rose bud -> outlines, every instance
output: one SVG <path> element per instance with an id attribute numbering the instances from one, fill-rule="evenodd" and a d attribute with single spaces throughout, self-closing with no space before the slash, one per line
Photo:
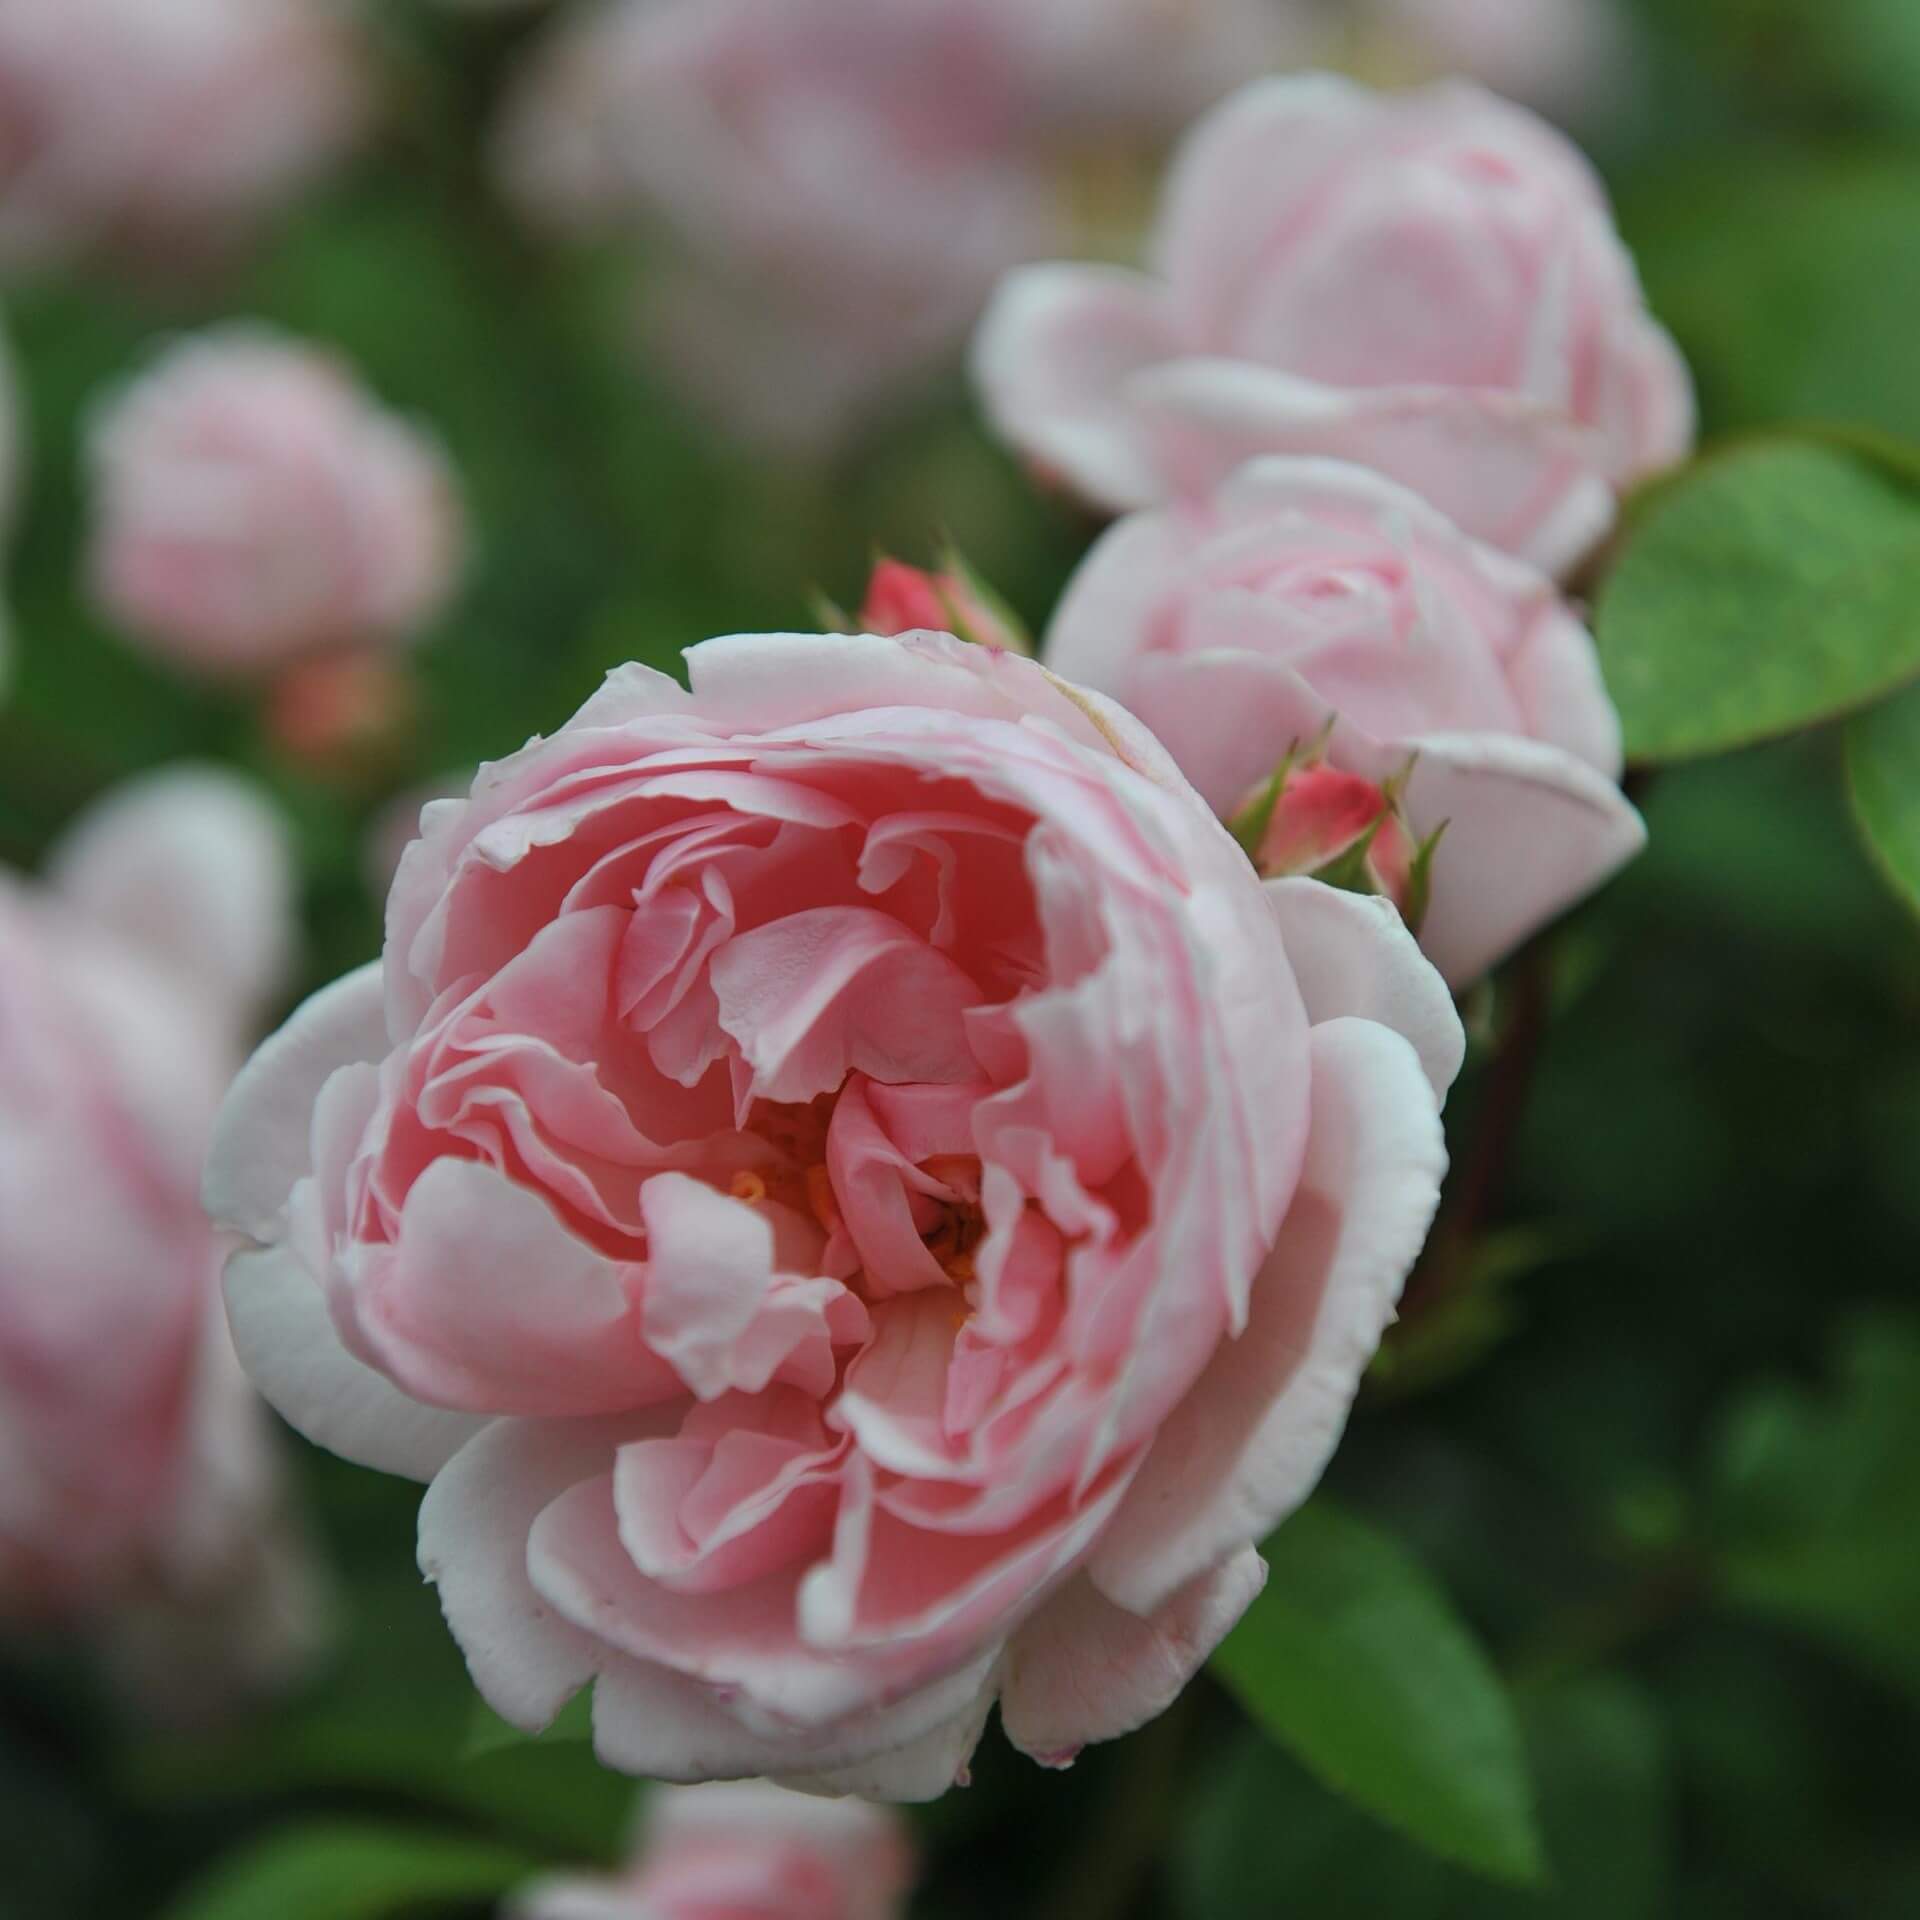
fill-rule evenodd
<path id="1" fill-rule="evenodd" d="M 363 53 L 344 10 L 321 0 L 0 0 L 0 271 L 37 270 L 100 250 L 165 273 L 224 252 L 337 160 L 360 133 L 369 100 Z"/>
<path id="2" fill-rule="evenodd" d="M 956 552 L 951 552 L 943 571 L 929 572 L 886 557 L 876 562 L 857 621 L 859 631 L 890 636 L 916 631 L 948 632 L 964 640 L 1031 656 L 1032 640 L 1012 610 Z"/>
<path id="3" fill-rule="evenodd" d="M 1431 859 L 1441 828 L 1427 842 L 1417 842 L 1398 799 L 1406 775 L 1379 783 L 1329 765 L 1315 753 L 1296 764 L 1292 755 L 1270 780 L 1261 784 L 1228 823 L 1264 878 L 1303 875 L 1356 892 L 1390 899 L 1412 932 L 1419 933 L 1429 896 Z"/>
<path id="4" fill-rule="evenodd" d="M 1690 381 L 1673 343 L 1649 316 L 1598 180 L 1575 147 L 1528 112 L 1461 84 L 1387 96 L 1326 75 L 1255 84 L 1215 110 L 1190 136 L 1169 177 L 1149 274 L 1096 265 L 1053 264 L 1015 271 L 998 293 L 975 342 L 975 377 L 995 426 L 1040 469 L 1105 507 L 1122 510 L 1207 491 L 1247 458 L 1267 452 L 1334 457 L 1377 469 L 1430 499 L 1468 532 L 1557 574 L 1573 569 L 1609 530 L 1620 490 L 1685 456 L 1695 427 Z"/>
<path id="5" fill-rule="evenodd" d="M 274 679 L 263 713 L 264 730 L 276 749 L 291 762 L 322 778 L 345 779 L 374 775 L 406 759 L 417 711 L 419 691 L 405 667 L 380 651 L 354 648 L 329 651 L 293 662 Z"/>
<path id="6" fill-rule="evenodd" d="M 898 1814 L 855 1799 L 828 1799 L 789 1792 L 761 1781 L 658 1789 L 647 1798 L 635 1859 L 618 1878 L 556 1877 L 530 1886 L 511 1905 L 512 1920 L 896 1920 L 913 1877 L 913 1847 Z"/>
<path id="7" fill-rule="evenodd" d="M 455 584 L 462 548 L 461 516 L 445 458 L 421 431 L 377 406 L 333 357 L 259 329 L 234 326 L 177 344 L 112 402 L 95 423 L 90 445 L 96 500 L 91 573 L 102 608 L 151 651 L 189 671 L 238 677 L 264 674 L 312 652 L 357 644 L 404 645 L 438 611 Z"/>
<path id="8" fill-rule="evenodd" d="M 1120 699 L 1152 729 L 1208 802 L 1236 816 L 1287 756 L 1310 744 L 1323 767 L 1392 793 L 1428 882 L 1420 941 L 1451 983 L 1465 986 L 1537 928 L 1597 886 L 1644 844 L 1642 824 L 1618 787 L 1622 741 L 1589 635 L 1547 577 L 1467 537 L 1421 500 L 1377 474 L 1335 463 L 1274 459 L 1249 464 L 1209 501 L 1129 516 L 1107 531 L 1067 587 L 1047 636 L 1046 659 L 1062 674 Z"/>
<path id="9" fill-rule="evenodd" d="M 689 683 L 628 666 L 558 732 L 481 771 L 468 799 L 429 806 L 390 893 L 384 958 L 311 999 L 239 1077 L 208 1161 L 209 1209 L 252 1240 L 228 1269 L 230 1321 L 248 1371 L 297 1428 L 351 1459 L 426 1480 L 419 1553 L 485 1699 L 514 1726 L 539 1729 L 590 1682 L 595 1746 L 607 1765 L 679 1782 L 763 1774 L 886 1798 L 932 1798 L 961 1778 L 994 1700 L 1013 1744 L 1055 1765 L 1160 1713 L 1247 1605 L 1265 1577 L 1255 1545 L 1313 1486 L 1432 1214 L 1444 1156 L 1437 1107 L 1464 1045 L 1449 995 L 1389 906 L 1298 879 L 1265 883 L 1147 732 L 1119 708 L 1014 654 L 922 634 L 733 636 L 688 651 Z"/>
<path id="10" fill-rule="evenodd" d="M 241 783 L 211 771 L 172 771 L 133 782 L 86 815 L 55 851 L 47 886 L 0 876 L 0 1615 L 12 1629 L 60 1630 L 93 1641 L 145 1706 L 198 1715 L 283 1676 L 308 1649 L 316 1628 L 314 1577 L 289 1514 L 263 1410 L 237 1367 L 218 1302 L 219 1243 L 197 1204 L 197 1186 L 215 1110 L 253 1018 L 284 968 L 291 900 L 289 855 L 277 823 Z"/>

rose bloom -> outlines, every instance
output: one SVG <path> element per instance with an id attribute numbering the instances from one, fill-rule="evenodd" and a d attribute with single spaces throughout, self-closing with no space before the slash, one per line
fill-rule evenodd
<path id="1" fill-rule="evenodd" d="M 343 10 L 322 0 L 0 0 L 0 270 L 39 269 L 100 248 L 165 268 L 224 247 L 309 183 L 349 146 L 364 119 L 366 85 L 359 49 Z"/>
<path id="2" fill-rule="evenodd" d="M 635 1861 L 619 1878 L 554 1877 L 528 1888 L 509 1909 L 514 1920 L 892 1920 L 901 1913 L 913 1875 L 913 1848 L 898 1815 L 855 1799 L 826 1799 L 789 1792 L 760 1781 L 658 1789 L 648 1797 Z"/>
<path id="3" fill-rule="evenodd" d="M 95 594 L 104 610 L 154 653 L 193 672 L 238 676 L 268 672 L 303 654 L 353 643 L 404 644 L 442 606 L 457 579 L 462 547 L 462 518 L 446 462 L 437 445 L 415 426 L 381 409 L 331 355 L 244 325 L 179 342 L 111 402 L 94 423 L 90 444 L 95 499 L 91 565 Z"/>
<path id="4" fill-rule="evenodd" d="M 1225 815 L 1243 809 L 1288 756 L 1315 742 L 1324 765 L 1378 785 L 1406 773 L 1400 805 L 1416 841 L 1440 830 L 1421 942 L 1450 982 L 1468 983 L 1541 924 L 1595 887 L 1644 844 L 1641 820 L 1619 790 L 1622 739 L 1588 633 L 1545 576 L 1470 539 L 1411 493 L 1365 470 L 1332 463 L 1273 459 L 1250 464 L 1212 499 L 1127 517 L 1107 532 L 1064 593 L 1048 636 L 1047 659 L 1060 672 L 1121 699 L 1150 726 L 1209 803 Z M 1274 831 L 1286 828 L 1296 796 L 1281 796 Z"/>
<path id="5" fill-rule="evenodd" d="M 1253 85 L 1214 112 L 1193 132 L 1170 174 L 1148 274 L 1095 265 L 1050 264 L 1013 273 L 996 297 L 975 343 L 975 377 L 997 429 L 1040 468 L 1101 505 L 1121 510 L 1212 487 L 1249 456 L 1271 452 L 1342 458 L 1383 471 L 1431 500 L 1470 533 L 1558 574 L 1576 565 L 1609 529 L 1620 490 L 1685 455 L 1695 426 L 1690 382 L 1673 343 L 1648 314 L 1598 181 L 1575 148 L 1533 115 L 1462 84 L 1386 96 L 1326 75 Z"/>
<path id="6" fill-rule="evenodd" d="M 650 216 L 675 235 L 685 256 L 666 274 L 650 273 L 639 327 L 676 385 L 746 438 L 804 448 L 827 442 L 960 347 L 1007 268 L 1068 246 L 1073 155 L 1157 135 L 1294 42 L 1272 0 L 1209 0 L 1170 9 L 1158 0 L 1074 0 L 1035 8 L 1031 0 L 618 0 L 561 20 L 510 102 L 497 147 L 507 191 L 537 224 L 578 232 Z"/>
<path id="7" fill-rule="evenodd" d="M 208 1206 L 255 1241 L 229 1267 L 229 1315 L 247 1369 L 296 1427 L 352 1459 L 426 1479 L 419 1554 L 485 1698 L 515 1726 L 540 1728 L 589 1680 L 601 1759 L 666 1780 L 770 1774 L 888 1798 L 933 1797 L 961 1778 L 995 1696 L 1014 1744 L 1053 1764 L 1160 1712 L 1261 1586 L 1257 1541 L 1314 1483 L 1432 1213 L 1443 1156 L 1436 1106 L 1463 1046 L 1451 1001 L 1388 905 L 1295 879 L 1268 888 L 1147 733 L 1118 708 L 1014 655 L 930 634 L 731 637 L 689 650 L 691 685 L 626 667 L 558 733 L 481 772 L 469 800 L 429 807 L 389 898 L 385 957 L 311 1000 L 235 1083 L 208 1163 Z"/>
<path id="8" fill-rule="evenodd" d="M 216 1110 L 254 1013 L 284 968 L 291 899 L 289 857 L 278 825 L 246 788 L 221 773 L 182 770 L 136 780 L 84 817 L 55 852 L 46 885 L 0 876 L 0 1619 L 94 1637 L 145 1701 L 200 1710 L 230 1690 L 270 1678 L 303 1650 L 313 1630 L 311 1577 L 289 1523 L 262 1409 L 237 1367 L 218 1306 L 219 1245 L 196 1201 L 200 1170 Z"/>

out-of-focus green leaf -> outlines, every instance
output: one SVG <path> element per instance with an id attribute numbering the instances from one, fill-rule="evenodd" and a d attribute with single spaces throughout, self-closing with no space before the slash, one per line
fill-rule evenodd
<path id="1" fill-rule="evenodd" d="M 529 1857 L 477 1838 L 375 1822 L 317 1821 L 274 1833 L 237 1857 L 224 1861 L 167 1907 L 164 1920 L 378 1920 L 492 1899 L 534 1870 L 538 1863 Z"/>
<path id="2" fill-rule="evenodd" d="M 1795 152 L 1775 147 L 1719 158 L 1705 171 L 1651 175 L 1646 193 L 1629 195 L 1622 211 L 1656 312 L 1673 328 L 1697 373 L 1709 421 L 1717 429 L 1820 416 L 1920 437 L 1920 361 L 1913 352 L 1912 314 L 1920 308 L 1920 249 L 1912 244 L 1915 203 L 1920 202 L 1920 165 L 1906 149 L 1879 154 Z M 1910 0 L 1889 0 L 1891 6 L 1913 16 Z"/>
<path id="3" fill-rule="evenodd" d="M 1920 495 L 1875 462 L 1823 443 L 1782 440 L 1741 446 L 1704 462 L 1690 475 L 1666 488 L 1637 521 L 1599 602 L 1596 628 L 1606 680 L 1621 713 L 1629 758 L 1645 763 L 1695 758 L 1782 735 L 1855 710 L 1920 673 Z"/>
<path id="4" fill-rule="evenodd" d="M 1322 1502 L 1295 1514 L 1264 1548 L 1271 1570 L 1266 1589 L 1214 1658 L 1214 1666 L 1260 1723 L 1296 1753 L 1321 1779 L 1435 1852 L 1498 1878 L 1525 1883 L 1540 1873 L 1541 1857 L 1525 1763 L 1506 1690 L 1441 1589 L 1405 1549 L 1369 1525 Z"/>
<path id="5" fill-rule="evenodd" d="M 1717 1565 L 1725 1593 L 1741 1606 L 1812 1629 L 1920 1701 L 1920 1473 L 1920 1323 L 1887 1315 L 1857 1324 L 1843 1348 L 1833 1389 L 1820 1397 L 1787 1386 L 1756 1391 L 1738 1404 L 1723 1428 L 1712 1463 L 1711 1494 Z"/>
<path id="6" fill-rule="evenodd" d="M 1847 776 L 1854 814 L 1875 862 L 1904 901 L 1920 912 L 1920 690 L 1909 690 L 1855 718 L 1847 728 L 1846 753 Z"/>
<path id="7" fill-rule="evenodd" d="M 1250 1737 L 1202 1778 L 1175 1863 L 1182 1912 L 1197 1920 L 1267 1920 L 1279 1913 L 1367 1915 L 1368 1920 L 1655 1920 L 1666 1911 L 1672 1873 L 1671 1790 L 1662 1728 L 1644 1693 L 1623 1678 L 1602 1674 L 1543 1691 L 1523 1700 L 1524 1740 L 1538 1781 L 1549 1876 L 1538 1888 L 1491 1887 L 1378 1827 L 1313 1781 L 1289 1757 Z"/>

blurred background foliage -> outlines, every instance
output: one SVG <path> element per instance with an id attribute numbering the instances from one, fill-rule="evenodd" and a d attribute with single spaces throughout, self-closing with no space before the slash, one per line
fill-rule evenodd
<path id="1" fill-rule="evenodd" d="M 1405 1612 L 1299 1642 L 1292 1657 L 1350 1709 L 1361 1662 L 1412 1647 L 1408 1686 L 1449 1683 L 1422 1606 L 1512 1687 L 1546 1861 L 1537 1886 L 1504 1888 L 1417 1847 L 1282 1748 L 1211 1678 L 1158 1726 L 1046 1777 L 989 1738 L 970 1789 L 919 1815 L 930 1861 L 916 1913 L 1252 1920 L 1270 1914 L 1512 1920 L 1899 1920 L 1920 1910 L 1920 1297 L 1920 931 L 1876 875 L 1850 824 L 1837 728 L 1657 772 L 1640 789 L 1652 846 L 1624 878 L 1497 983 L 1475 1017 L 1496 1036 L 1537 1002 L 1547 1015 L 1506 1178 L 1470 1254 L 1422 1281 L 1330 1476 L 1338 1550 L 1406 1558 Z M 391 797 L 559 723 L 617 661 L 673 665 L 683 644 L 717 632 L 806 624 L 809 588 L 854 601 L 874 546 L 924 560 L 949 533 L 1037 626 L 1091 531 L 1067 506 L 1038 497 L 974 422 L 958 378 L 826 467 L 785 464 L 717 444 L 624 348 L 625 267 L 529 239 L 489 191 L 474 134 L 531 21 L 393 4 L 379 15 L 403 107 L 356 170 L 306 205 L 224 282 L 164 296 L 79 279 L 9 300 L 36 458 L 9 587 L 22 643 L 16 696 L 0 717 L 0 852 L 28 864 L 75 808 L 128 771 L 187 753 L 235 760 L 276 789 L 302 837 L 311 986 L 366 958 L 379 940 L 364 837 Z M 503 1743 L 487 1725 L 413 1561 L 413 1489 L 302 1449 L 308 1503 L 340 1575 L 341 1646 L 305 1696 L 248 1726 L 199 1735 L 137 1733 L 56 1653 L 0 1664 L 0 1911 L 10 1920 L 251 1920 L 478 1912 L 534 1865 L 617 1858 L 634 1794 L 571 1739 Z M 327 778 L 278 758 L 243 702 L 183 687 L 106 632 L 80 596 L 79 439 L 89 408 L 167 333 L 241 312 L 342 347 L 384 398 L 433 422 L 451 447 L 477 534 L 468 585 L 420 656 L 417 734 L 386 761 Z M 1643 97 L 1595 142 L 1653 299 L 1693 360 L 1713 436 L 1814 419 L 1920 437 L 1920 7 L 1907 0 L 1642 0 Z M 1464 1162 L 1501 1091 L 1485 1064 L 1471 1069 L 1449 1117 Z M 1913 786 L 1874 790 L 1869 768 L 1860 802 L 1913 811 Z"/>

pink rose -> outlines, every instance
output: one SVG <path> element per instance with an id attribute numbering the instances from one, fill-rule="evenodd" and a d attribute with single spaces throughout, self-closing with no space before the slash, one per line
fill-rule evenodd
<path id="1" fill-rule="evenodd" d="M 890 1798 L 933 1797 L 961 1776 L 995 1697 L 1014 1743 L 1054 1763 L 1159 1713 L 1261 1585 L 1255 1543 L 1313 1484 L 1430 1217 L 1443 1157 L 1436 1107 L 1463 1045 L 1449 998 L 1387 905 L 1298 880 L 1262 887 L 1240 851 L 1135 721 L 1020 657 L 933 635 L 716 639 L 688 652 L 691 685 L 626 667 L 558 733 L 481 772 L 469 801 L 429 807 L 389 899 L 386 957 L 311 1000 L 235 1083 L 208 1166 L 208 1206 L 255 1241 L 228 1273 L 235 1340 L 254 1379 L 301 1431 L 354 1459 L 428 1480 L 419 1551 L 485 1698 L 514 1725 L 539 1728 L 591 1680 L 596 1747 L 607 1764 L 676 1781 L 770 1773 Z"/>
<path id="2" fill-rule="evenodd" d="M 1377 784 L 1407 772 L 1401 805 L 1415 842 L 1445 828 L 1434 853 L 1420 942 L 1451 983 L 1465 984 L 1639 851 L 1645 831 L 1620 789 L 1621 737 L 1589 636 L 1544 575 L 1467 538 L 1414 495 L 1366 470 L 1317 461 L 1263 460 L 1243 469 L 1213 500 L 1124 518 L 1100 541 L 1064 594 L 1047 639 L 1047 659 L 1059 672 L 1120 698 L 1153 729 L 1205 798 L 1222 813 L 1237 812 L 1290 752 L 1324 737 L 1324 762 Z"/>
<path id="3" fill-rule="evenodd" d="M 404 643 L 440 608 L 456 580 L 463 541 L 458 503 L 443 454 L 420 430 L 378 407 L 331 356 L 254 328 L 230 327 L 177 344 L 111 403 L 95 424 L 91 445 L 95 496 L 93 583 L 103 608 L 156 653 L 193 671 L 235 675 L 266 673 L 302 654 L 356 642 Z"/>
<path id="4" fill-rule="evenodd" d="M 1379 469 L 1430 499 L 1470 533 L 1559 574 L 1583 558 L 1610 527 L 1619 490 L 1686 454 L 1694 427 L 1690 381 L 1670 339 L 1648 315 L 1599 183 L 1572 145 L 1528 113 L 1463 85 L 1385 96 L 1325 75 L 1250 86 L 1202 122 L 1173 166 L 1149 275 L 1103 266 L 1058 264 L 1017 271 L 1000 290 L 975 343 L 975 375 L 996 427 L 1041 468 L 1100 504 L 1121 510 L 1212 487 L 1249 456 L 1270 452 L 1335 457 Z"/>
<path id="5" fill-rule="evenodd" d="M 1155 135 L 1298 42 L 1293 9 L 1268 0 L 1217 0 L 1173 7 L 1153 0 L 724 0 L 617 0 L 562 20 L 529 67 L 502 123 L 497 159 L 509 193 L 535 222 L 567 231 L 603 229 L 645 214 L 672 230 L 684 258 L 650 276 L 640 326 L 676 384 L 746 437 L 804 447 L 830 440 L 960 348 L 1002 273 L 1070 245 L 1070 163 L 1089 148 L 1111 162 L 1116 145 Z"/>
<path id="6" fill-rule="evenodd" d="M 343 11 L 323 0 L 0 0 L 0 270 L 38 269 L 102 248 L 167 269 L 239 237 L 333 162 L 358 133 L 367 98 L 360 53 Z"/>
<path id="7" fill-rule="evenodd" d="M 913 1878 L 913 1848 L 898 1815 L 858 1800 L 821 1798 L 789 1792 L 761 1781 L 657 1789 L 648 1798 L 636 1859 L 618 1879 L 554 1878 L 529 1887 L 513 1904 L 514 1920 L 895 1920 Z"/>
<path id="8" fill-rule="evenodd" d="M 267 1677 L 309 1631 L 310 1581 L 284 1515 L 277 1463 L 258 1402 L 239 1372 L 218 1310 L 219 1247 L 196 1200 L 214 1113 L 261 999 L 274 988 L 285 961 L 292 873 L 280 828 L 245 787 L 221 773 L 181 770 L 136 780 L 88 814 L 56 851 L 46 887 L 0 876 L 0 1616 L 98 1635 L 144 1694 L 204 1708 L 208 1691 Z"/>

